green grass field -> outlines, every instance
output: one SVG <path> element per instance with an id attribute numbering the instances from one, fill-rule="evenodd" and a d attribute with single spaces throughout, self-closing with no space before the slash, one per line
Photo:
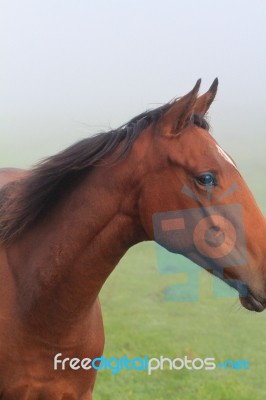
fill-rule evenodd
<path id="1" fill-rule="evenodd" d="M 121 261 L 103 288 L 101 295 L 106 337 L 105 356 L 118 358 L 125 355 L 129 358 L 148 356 L 153 357 L 165 356 L 171 358 L 188 356 L 192 358 L 199 357 L 215 357 L 216 361 L 246 359 L 250 364 L 250 370 L 224 370 L 217 368 L 212 371 L 189 371 L 184 369 L 180 371 L 172 370 L 154 371 L 150 377 L 146 371 L 129 371 L 123 370 L 116 375 L 112 375 L 111 371 L 100 371 L 97 379 L 94 400 L 134 400 L 192 399 L 239 400 L 261 400 L 265 398 L 266 387 L 265 372 L 266 358 L 265 354 L 266 340 L 266 313 L 258 314 L 249 312 L 242 308 L 236 295 L 230 289 L 230 297 L 219 298 L 214 296 L 212 291 L 213 279 L 209 274 L 197 267 L 199 272 L 199 299 L 195 302 L 183 302 L 165 301 L 164 294 L 169 286 L 185 280 L 184 274 L 175 274 L 163 275 L 158 272 L 155 243 L 143 243 L 132 248 Z M 244 175 L 256 196 L 265 214 L 266 189 L 261 185 L 265 180 L 262 170 L 254 176 L 254 169 L 247 165 Z"/>

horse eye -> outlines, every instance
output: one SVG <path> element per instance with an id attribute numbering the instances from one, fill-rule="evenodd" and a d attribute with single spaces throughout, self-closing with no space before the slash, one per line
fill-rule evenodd
<path id="1" fill-rule="evenodd" d="M 204 173 L 196 177 L 196 180 L 200 185 L 205 186 L 214 186 L 216 183 L 215 177 L 213 173 L 207 172 L 208 173 Z"/>

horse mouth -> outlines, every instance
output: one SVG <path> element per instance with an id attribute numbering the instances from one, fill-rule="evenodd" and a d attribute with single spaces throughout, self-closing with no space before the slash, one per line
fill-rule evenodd
<path id="1" fill-rule="evenodd" d="M 250 311 L 261 312 L 266 308 L 266 302 L 264 299 L 260 299 L 252 293 L 249 290 L 247 296 L 243 297 L 240 296 L 240 301 L 243 307 Z"/>

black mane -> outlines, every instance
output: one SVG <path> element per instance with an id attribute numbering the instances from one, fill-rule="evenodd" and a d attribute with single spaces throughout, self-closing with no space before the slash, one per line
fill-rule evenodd
<path id="1" fill-rule="evenodd" d="M 107 157 L 114 154 L 113 162 L 127 155 L 131 148 L 134 142 L 142 131 L 152 124 L 157 122 L 164 113 L 171 107 L 172 103 L 168 103 L 153 110 L 145 112 L 135 117 L 128 122 L 117 129 L 102 133 L 96 135 L 82 140 L 62 151 L 46 159 L 35 166 L 26 177 L 12 184 L 8 190 L 8 184 L 0 193 L 0 242 L 9 242 L 17 237 L 33 224 L 42 215 L 47 211 L 66 193 L 83 178 L 90 168 L 98 166 L 104 165 Z M 190 122 L 205 129 L 209 129 L 209 125 L 203 117 L 195 113 Z"/>

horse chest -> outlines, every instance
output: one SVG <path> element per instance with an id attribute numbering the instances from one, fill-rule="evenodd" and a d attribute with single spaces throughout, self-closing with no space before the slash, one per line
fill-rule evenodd
<path id="1" fill-rule="evenodd" d="M 39 338 L 35 331 L 24 328 L 17 311 L 18 307 L 14 281 L 8 270 L 5 255 L 0 248 L 0 267 L 2 279 L 0 283 L 0 300 L 1 304 L 0 325 L 0 341 L 2 345 L 0 349 L 0 400 L 90 400 L 92 391 L 96 376 L 96 370 L 87 371 L 83 370 L 75 371 L 70 368 L 54 370 L 54 357 L 57 353 L 61 353 L 66 357 L 73 358 L 97 357 L 102 355 L 104 341 L 100 307 L 97 300 L 89 316 L 90 324 L 79 330 L 87 334 L 79 341 L 79 335 L 74 332 L 71 341 L 77 343 L 70 348 L 63 340 L 58 339 L 47 345 L 45 337 Z"/>

